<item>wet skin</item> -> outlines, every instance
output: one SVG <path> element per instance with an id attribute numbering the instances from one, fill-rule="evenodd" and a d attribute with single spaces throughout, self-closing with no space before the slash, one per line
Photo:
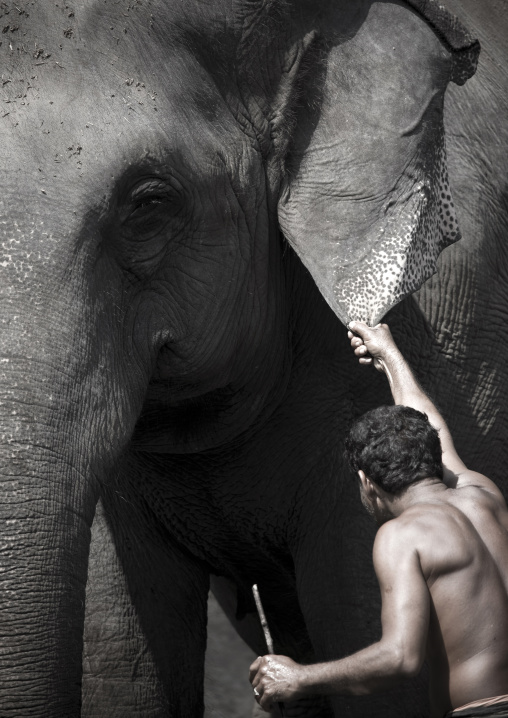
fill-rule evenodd
<path id="1" fill-rule="evenodd" d="M 455 489 L 436 485 L 433 501 L 413 506 L 394 522 L 401 542 L 407 540 L 418 554 L 420 566 L 430 595 L 430 615 L 426 656 L 430 671 L 432 716 L 442 716 L 445 711 L 479 699 L 505 694 L 508 689 L 508 522 L 508 513 L 502 499 L 478 485 Z"/>

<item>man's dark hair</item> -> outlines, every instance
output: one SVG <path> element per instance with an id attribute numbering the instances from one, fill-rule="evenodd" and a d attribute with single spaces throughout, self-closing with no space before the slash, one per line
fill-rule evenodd
<path id="1" fill-rule="evenodd" d="M 400 492 L 409 485 L 423 479 L 433 477 L 443 479 L 442 450 L 438 432 L 430 423 L 426 415 L 410 407 L 398 405 L 394 406 L 381 406 L 366 413 L 353 424 L 345 442 L 345 456 L 355 475 L 361 470 L 385 491 L 394 494 Z"/>

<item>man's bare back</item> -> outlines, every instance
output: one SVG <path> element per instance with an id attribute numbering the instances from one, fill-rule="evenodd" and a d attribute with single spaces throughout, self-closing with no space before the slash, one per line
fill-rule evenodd
<path id="1" fill-rule="evenodd" d="M 386 540 L 383 533 L 388 526 L 400 548 L 392 554 L 392 560 L 401 560 L 399 553 L 416 551 L 420 570 L 430 593 L 429 620 L 426 656 L 430 672 L 430 697 L 433 717 L 440 718 L 448 711 L 476 700 L 506 694 L 508 682 L 508 512 L 496 496 L 484 489 L 472 486 L 450 489 L 441 483 L 429 486 L 429 497 L 424 496 L 378 532 L 377 542 Z"/>
<path id="2" fill-rule="evenodd" d="M 374 545 L 373 560 L 382 596 L 382 638 L 378 642 L 340 660 L 305 666 L 283 656 L 260 656 L 251 666 L 250 677 L 258 703 L 268 711 L 275 701 L 291 700 L 308 694 L 366 694 L 387 688 L 404 678 L 417 676 L 425 658 L 429 666 L 432 718 L 440 718 L 478 701 L 484 706 L 480 715 L 508 715 L 508 510 L 501 492 L 489 478 L 468 469 L 456 452 L 448 427 L 432 401 L 422 391 L 384 324 L 371 328 L 357 322 L 348 337 L 361 364 L 370 364 L 387 375 L 395 406 L 378 408 L 361 417 L 345 442 L 351 465 L 359 476 L 361 501 L 380 526 Z M 486 708 L 494 701 L 500 701 L 495 709 Z"/>

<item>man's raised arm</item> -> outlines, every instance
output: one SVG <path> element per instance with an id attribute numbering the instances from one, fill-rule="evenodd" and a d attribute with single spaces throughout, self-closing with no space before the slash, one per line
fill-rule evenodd
<path id="1" fill-rule="evenodd" d="M 355 353 L 361 364 L 372 365 L 387 376 L 395 404 L 409 406 L 426 414 L 431 424 L 438 430 L 443 453 L 444 479 L 447 485 L 459 487 L 473 485 L 486 489 L 504 502 L 501 492 L 491 480 L 479 473 L 469 470 L 457 454 L 450 432 L 445 421 L 434 404 L 419 385 L 410 368 L 394 341 L 387 324 L 380 324 L 372 328 L 361 322 L 350 322 L 348 336 Z"/>

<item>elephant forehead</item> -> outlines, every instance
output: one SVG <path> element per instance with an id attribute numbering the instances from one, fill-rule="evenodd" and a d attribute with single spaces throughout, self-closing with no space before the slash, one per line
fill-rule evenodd
<path id="1" fill-rule="evenodd" d="M 0 119 L 0 154 L 5 186 L 17 192 L 68 197 L 76 188 L 86 206 L 90 206 L 88 193 L 107 195 L 110 189 L 124 173 L 140 165 L 143 172 L 152 164 L 169 172 L 176 169 L 187 181 L 211 188 L 210 176 L 216 183 L 233 177 L 236 185 L 247 185 L 254 180 L 254 150 L 207 74 L 190 54 L 168 56 L 165 61 L 172 71 L 153 74 L 153 64 L 140 61 L 100 63 L 92 50 L 83 48 L 68 57 L 48 58 L 23 74 L 23 65 L 12 65 L 9 82 L 4 85 L 5 110 Z"/>
<path id="2" fill-rule="evenodd" d="M 2 116 L 8 116 L 14 125 L 26 115 L 39 115 L 40 123 L 51 123 L 42 131 L 49 134 L 56 125 L 74 118 L 77 123 L 93 117 L 102 121 L 127 124 L 135 113 L 142 115 L 147 127 L 163 125 L 167 118 L 179 116 L 185 122 L 205 117 L 217 122 L 224 104 L 210 75 L 196 59 L 196 48 L 191 47 L 189 36 L 192 18 L 185 18 L 185 13 L 178 15 L 179 3 L 135 2 L 102 3 L 88 2 L 75 9 L 56 3 L 20 4 L 5 12 L 4 19 L 12 22 L 3 28 L 4 40 L 0 45 L 0 61 L 2 65 L 2 98 L 6 106 Z M 56 105 L 62 117 L 55 117 Z"/>
<path id="3" fill-rule="evenodd" d="M 2 33 L 5 37 L 0 45 L 3 88 L 11 78 L 11 71 L 30 77 L 42 72 L 41 68 L 59 67 L 62 72 L 77 73 L 82 66 L 96 75 L 95 80 L 100 83 L 108 68 L 121 79 L 128 79 L 132 70 L 144 71 L 153 76 L 160 76 L 167 69 L 166 81 L 175 81 L 182 72 L 181 68 L 172 69 L 175 59 L 187 53 L 196 55 L 207 44 L 214 47 L 217 55 L 227 52 L 222 45 L 216 46 L 218 27 L 229 34 L 234 31 L 219 2 L 195 3 L 165 2 L 159 0 L 120 0 L 116 3 L 90 0 L 75 6 L 51 2 L 37 3 L 22 0 L 11 4 L 2 2 Z"/>
<path id="4" fill-rule="evenodd" d="M 189 96 L 183 97 L 177 88 L 173 93 L 170 87 L 162 88 L 141 73 L 132 73 L 137 79 L 126 80 L 110 75 L 97 84 L 83 69 L 80 74 L 74 73 L 59 77 L 52 71 L 34 77 L 26 97 L 21 103 L 14 98 L 0 122 L 0 131 L 3 137 L 2 154 L 9 153 L 11 144 L 23 149 L 43 165 L 50 159 L 57 164 L 72 156 L 80 167 L 91 154 L 108 159 L 116 155 L 120 162 L 131 162 L 137 150 L 155 153 L 160 150 L 187 152 L 189 162 L 194 154 L 204 158 L 208 149 L 216 150 L 221 141 L 221 133 L 214 133 Z M 241 138 L 233 124 L 228 128 L 229 142 Z"/>

